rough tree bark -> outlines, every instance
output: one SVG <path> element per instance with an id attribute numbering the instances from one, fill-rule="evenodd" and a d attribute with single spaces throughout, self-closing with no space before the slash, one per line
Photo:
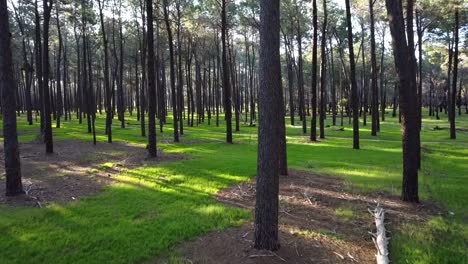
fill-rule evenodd
<path id="1" fill-rule="evenodd" d="M 401 1 L 386 0 L 386 5 L 389 18 L 389 22 L 391 34 L 395 65 L 398 77 L 398 86 L 402 125 L 403 159 L 403 179 L 402 198 L 404 201 L 415 202 L 419 202 L 418 191 L 418 151 L 419 145 L 417 145 L 419 131 L 417 123 L 417 107 L 416 80 L 415 71 L 411 69 L 413 66 L 411 57 L 409 53 L 409 49 L 405 34 L 405 23 L 403 15 L 403 9 Z M 407 4 L 411 6 L 413 1 L 409 0 Z"/>
<path id="2" fill-rule="evenodd" d="M 52 136 L 51 115 L 49 88 L 49 25 L 53 0 L 43 0 L 43 32 L 42 59 L 43 81 L 43 94 L 44 116 L 44 139 L 46 147 L 46 153 L 53 153 L 53 140 Z"/>
<path id="3" fill-rule="evenodd" d="M 259 128 L 257 178 L 257 186 L 255 220 L 255 248 L 269 250 L 277 250 L 280 246 L 278 239 L 278 226 L 279 184 L 278 165 L 281 136 L 281 132 L 284 126 L 279 120 L 284 117 L 283 101 L 281 96 L 282 90 L 281 85 L 280 40 L 279 34 L 280 30 L 280 0 L 260 0 L 260 63 L 259 68 L 260 82 L 260 86 L 258 94 L 259 104 Z"/>
<path id="4" fill-rule="evenodd" d="M 110 86 L 109 79 L 109 68 L 108 47 L 108 43 L 107 36 L 105 30 L 104 20 L 103 13 L 103 5 L 101 4 L 101 0 L 98 0 L 99 11 L 101 27 L 101 31 L 104 51 L 104 82 L 106 97 L 106 131 L 108 138 L 108 143 L 112 143 L 112 107 L 111 103 L 112 99 Z"/>
<path id="5" fill-rule="evenodd" d="M 228 57 L 227 42 L 228 28 L 227 30 L 226 5 L 226 0 L 222 0 L 221 20 L 222 20 L 221 26 L 222 50 L 222 67 L 223 75 L 222 73 L 223 83 L 223 90 L 225 114 L 226 128 L 226 139 L 227 143 L 233 143 L 232 134 L 232 112 L 231 93 L 228 64 L 227 57 Z"/>
<path id="6" fill-rule="evenodd" d="M 12 36 L 9 27 L 7 2 L 4 0 L 0 0 L 0 85 L 3 122 L 4 151 L 5 159 L 6 193 L 7 196 L 13 196 L 23 193 L 21 177 L 21 171 L 18 142 L 16 118 L 15 111 L 16 107 L 15 94 L 15 84 L 13 72 L 13 64 L 11 48 L 11 38 Z"/>
<path id="7" fill-rule="evenodd" d="M 147 60 L 148 66 L 147 64 L 148 72 L 147 76 L 148 78 L 148 93 L 149 97 L 148 104 L 148 150 L 151 157 L 157 157 L 156 138 L 156 100 L 155 102 L 156 95 L 156 91 L 154 63 L 154 45 L 153 38 L 154 40 L 153 17 L 153 5 L 152 0 L 146 0 L 147 24 L 147 49 L 148 53 Z"/>
<path id="8" fill-rule="evenodd" d="M 174 138 L 174 142 L 179 142 L 178 118 L 177 99 L 176 87 L 175 81 L 176 75 L 175 71 L 174 48 L 172 31 L 170 23 L 169 14 L 169 8 L 167 0 L 164 0 L 164 15 L 166 27 L 167 32 L 168 36 L 169 54 L 170 58 L 170 74 L 171 94 L 172 104 L 173 116 Z"/>
<path id="9" fill-rule="evenodd" d="M 371 105 L 372 117 L 372 121 L 371 136 L 377 136 L 379 118 L 378 101 L 377 68 L 376 52 L 375 33 L 374 9 L 374 0 L 369 0 L 370 25 L 371 47 L 371 80 L 372 100 Z"/>
<path id="10" fill-rule="evenodd" d="M 456 104 L 456 96 L 457 92 L 456 92 L 458 73 L 458 57 L 459 27 L 459 12 L 457 7 L 455 10 L 455 20 L 454 37 L 454 41 L 453 64 L 453 70 L 452 89 L 450 101 L 451 101 L 450 106 L 450 139 L 456 139 L 456 135 L 455 118 L 456 114 L 455 110 Z"/>
<path id="11" fill-rule="evenodd" d="M 316 0 L 313 0 L 313 42 L 312 65 L 312 103 L 311 101 L 312 108 L 312 115 L 311 128 L 310 141 L 317 141 L 317 133 L 316 129 L 317 117 L 317 34 L 317 5 Z"/>
<path id="12" fill-rule="evenodd" d="M 353 39 L 351 16 L 350 5 L 349 0 L 346 0 L 346 19 L 348 38 L 348 44 L 350 63 L 350 73 L 351 89 L 351 93 L 353 117 L 353 149 L 359 149 L 359 107 L 359 103 L 357 87 L 356 76 L 356 70 L 354 54 Z"/>
<path id="13" fill-rule="evenodd" d="M 325 138 L 325 118 L 326 112 L 325 95 L 325 91 L 327 83 L 327 79 L 326 75 L 327 69 L 326 40 L 327 21 L 327 17 L 326 0 L 323 0 L 323 5 L 324 19 L 322 27 L 321 46 L 321 73 L 320 96 L 320 118 L 319 122 L 320 128 L 320 138 L 323 139 Z"/>

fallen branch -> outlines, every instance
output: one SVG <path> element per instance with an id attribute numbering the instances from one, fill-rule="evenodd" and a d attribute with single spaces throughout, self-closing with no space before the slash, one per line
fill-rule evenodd
<path id="1" fill-rule="evenodd" d="M 29 182 L 27 183 L 29 183 L 24 189 L 25 195 L 29 197 L 35 201 L 37 206 L 40 208 L 42 208 L 42 205 L 38 197 L 34 196 L 33 196 L 29 194 L 32 189 L 33 184 Z"/>
<path id="2" fill-rule="evenodd" d="M 385 213 L 383 208 L 377 203 L 377 206 L 372 212 L 369 208 L 369 212 L 374 216 L 377 230 L 376 234 L 372 234 L 372 239 L 376 247 L 377 251 L 376 258 L 377 264 L 388 264 L 389 262 L 388 251 L 387 247 L 388 243 L 388 238 L 386 237 L 386 233 L 384 221 L 384 217 Z"/>

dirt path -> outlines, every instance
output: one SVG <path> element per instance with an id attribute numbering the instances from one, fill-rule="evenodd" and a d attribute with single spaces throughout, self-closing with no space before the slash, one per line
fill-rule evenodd
<path id="1" fill-rule="evenodd" d="M 430 207 L 422 205 L 417 206 L 401 202 L 398 198 L 386 195 L 376 195 L 368 196 L 348 193 L 344 189 L 344 182 L 339 179 L 316 175 L 302 171 L 291 170 L 289 176 L 280 178 L 280 216 L 279 223 L 281 247 L 276 253 L 253 250 L 253 223 L 248 223 L 241 227 L 215 232 L 178 246 L 173 249 L 174 254 L 180 257 L 180 263 L 244 263 L 248 264 L 259 263 L 375 263 L 375 248 L 368 231 L 375 231 L 373 220 L 367 210 L 375 207 L 378 202 L 387 210 L 388 221 L 395 225 L 403 221 L 424 222 L 431 212 Z M 242 185 L 234 186 L 220 192 L 216 198 L 227 205 L 249 209 L 253 212 L 255 203 L 255 185 L 253 181 Z M 157 263 L 168 263 L 169 257 L 165 256 L 158 260 Z"/>
<path id="2" fill-rule="evenodd" d="M 55 154 L 46 155 L 44 145 L 37 143 L 20 143 L 21 163 L 23 182 L 23 186 L 27 194 L 16 197 L 4 197 L 5 189 L 4 183 L 0 185 L 0 203 L 15 207 L 24 206 L 41 207 L 50 203 L 62 203 L 78 201 L 83 197 L 95 195 L 101 191 L 103 187 L 114 182 L 113 177 L 120 173 L 123 169 L 131 169 L 145 164 L 184 159 L 179 155 L 160 154 L 157 160 L 147 160 L 147 152 L 144 147 L 122 143 L 100 143 L 95 146 L 90 142 L 68 141 L 58 141 L 54 143 Z M 4 163 L 0 161 L 0 181 L 4 182 Z M 4 159 L 3 146 L 0 146 L 0 160 Z"/>

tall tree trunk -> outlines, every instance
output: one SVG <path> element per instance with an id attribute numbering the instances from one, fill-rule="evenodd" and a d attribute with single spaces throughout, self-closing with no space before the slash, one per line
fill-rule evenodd
<path id="1" fill-rule="evenodd" d="M 50 101 L 49 88 L 49 31 L 49 25 L 53 0 L 43 0 L 44 15 L 43 20 L 43 45 L 42 58 L 43 80 L 43 98 L 45 122 L 44 123 L 44 139 L 46 146 L 46 153 L 53 153 L 53 139 L 52 134 Z"/>
<path id="2" fill-rule="evenodd" d="M 353 121 L 353 149 L 359 149 L 359 103 L 357 87 L 356 76 L 356 70 L 354 54 L 353 39 L 351 16 L 350 5 L 349 0 L 345 0 L 346 4 L 346 18 L 348 38 L 348 44 L 350 64 L 350 75 L 352 99 Z"/>
<path id="3" fill-rule="evenodd" d="M 94 93 L 93 82 L 92 58 L 92 49 L 91 51 L 90 46 L 89 39 L 86 44 L 88 64 L 88 75 L 89 73 L 88 81 L 89 79 L 88 91 L 89 113 L 88 118 L 90 119 L 93 139 L 93 143 L 95 146 L 97 142 L 96 137 L 95 123 L 96 115 L 96 101 Z"/>
<path id="4" fill-rule="evenodd" d="M 414 68 L 414 63 L 411 58 L 410 51 L 409 43 L 407 43 L 405 35 L 405 25 L 403 15 L 403 9 L 401 1 L 386 0 L 386 5 L 389 18 L 390 29 L 392 37 L 392 43 L 396 70 L 398 76 L 400 104 L 402 124 L 403 158 L 403 176 L 402 199 L 409 202 L 419 202 L 418 191 L 418 137 L 419 131 L 417 123 L 417 109 L 416 78 Z M 412 11 L 413 0 L 408 0 L 408 10 Z"/>
<path id="5" fill-rule="evenodd" d="M 147 24 L 147 44 L 146 42 L 148 53 L 147 60 L 148 66 L 148 93 L 149 97 L 148 104 L 148 149 L 150 157 L 157 157 L 156 138 L 156 100 L 155 102 L 156 95 L 156 91 L 154 63 L 154 45 L 153 38 L 154 40 L 153 17 L 153 4 L 151 0 L 146 0 Z"/>
<path id="6" fill-rule="evenodd" d="M 16 20 L 22 37 L 22 46 L 23 64 L 21 70 L 25 72 L 24 81 L 24 95 L 26 103 L 27 119 L 29 125 L 32 125 L 33 122 L 32 117 L 32 111 L 31 92 L 31 88 L 33 68 L 30 64 L 28 60 L 26 46 L 27 37 L 24 31 L 24 26 L 18 11 L 13 2 L 11 2 Z"/>
<path id="7" fill-rule="evenodd" d="M 1 101 L 3 120 L 4 154 L 6 183 L 6 196 L 13 196 L 23 193 L 21 177 L 21 168 L 20 161 L 16 118 L 15 111 L 16 107 L 15 96 L 15 84 L 13 72 L 13 63 L 11 47 L 11 33 L 9 27 L 7 2 L 4 0 L 0 0 L 0 81 Z"/>
<path id="8" fill-rule="evenodd" d="M 384 80 L 384 71 L 385 73 L 384 67 L 385 47 L 385 27 L 383 28 L 382 37 L 381 49 L 380 66 L 380 79 L 381 99 L 381 121 L 385 121 L 386 97 L 386 80 L 385 82 Z M 380 130 L 380 121 L 379 123 L 379 132 Z M 385 83 L 385 85 L 384 86 L 384 81 Z"/>
<path id="9" fill-rule="evenodd" d="M 221 21 L 222 45 L 222 68 L 223 72 L 222 76 L 223 80 L 223 85 L 224 107 L 225 111 L 226 131 L 226 139 L 227 143 L 233 143 L 232 134 L 232 113 L 231 90 L 229 77 L 228 60 L 228 56 L 227 37 L 228 35 L 226 11 L 226 5 L 227 0 L 222 0 L 221 18 L 222 22 Z"/>
<path id="10" fill-rule="evenodd" d="M 261 21 L 260 30 L 260 63 L 259 116 L 259 127 L 257 180 L 256 208 L 255 213 L 255 243 L 254 247 L 258 249 L 273 250 L 279 249 L 278 232 L 279 178 L 278 171 L 278 166 L 280 143 L 284 126 L 284 119 L 278 117 L 284 117 L 281 82 L 280 47 L 279 35 L 280 27 L 280 5 L 279 0 L 260 0 L 260 17 Z"/>
<path id="11" fill-rule="evenodd" d="M 63 105 L 61 87 L 61 57 L 63 45 L 61 30 L 61 29 L 58 12 L 58 4 L 56 7 L 56 19 L 58 36 L 59 44 L 57 59 L 56 72 L 56 78 L 57 100 L 57 110 L 56 127 L 60 129 L 60 125 L 61 117 L 63 114 Z"/>
<path id="12" fill-rule="evenodd" d="M 312 103 L 311 101 L 312 109 L 311 131 L 310 138 L 311 141 L 316 141 L 317 139 L 316 131 L 317 119 L 317 39 L 318 35 L 317 30 L 317 5 L 316 0 L 313 0 L 313 40 L 312 63 Z"/>
<path id="13" fill-rule="evenodd" d="M 298 64 L 297 73 L 299 93 L 300 120 L 302 121 L 302 133 L 305 134 L 307 133 L 307 122 L 305 106 L 305 91 L 304 87 L 303 66 L 302 41 L 302 34 L 300 24 L 300 22 L 298 22 L 297 27 L 297 31 L 298 53 Z"/>
<path id="14" fill-rule="evenodd" d="M 374 0 L 369 0 L 370 25 L 371 45 L 371 78 L 372 100 L 371 105 L 372 117 L 372 121 L 371 136 L 377 136 L 378 129 L 379 115 L 378 104 L 378 100 L 379 94 L 378 96 L 377 73 L 377 64 L 376 53 L 375 32 L 374 9 Z"/>
<path id="15" fill-rule="evenodd" d="M 417 86 L 416 77 L 417 64 L 415 54 L 414 31 L 413 21 L 414 5 L 413 0 L 407 0 L 406 11 L 406 33 L 408 41 L 408 49 L 410 66 L 410 73 L 412 77 L 411 79 L 412 88 L 411 92 L 415 92 L 411 95 L 414 96 L 416 100 L 412 105 L 416 112 L 416 116 L 419 113 L 418 108 L 419 107 L 417 94 L 418 90 Z M 419 170 L 421 163 L 420 136 L 419 116 L 415 117 L 417 118 L 415 121 L 418 128 L 418 133 L 415 134 L 415 141 L 414 143 L 417 150 L 417 166 Z"/>
<path id="16" fill-rule="evenodd" d="M 418 34 L 418 53 L 419 57 L 418 62 L 419 60 L 418 75 L 418 122 L 419 128 L 421 131 L 422 125 L 422 95 L 423 77 L 423 73 L 422 69 L 423 65 L 423 54 L 422 56 L 423 51 L 422 47 L 423 41 L 423 37 L 422 18 L 418 9 L 416 12 L 417 36 Z"/>
<path id="17" fill-rule="evenodd" d="M 141 65 L 142 71 L 141 86 L 139 90 L 140 94 L 136 95 L 141 99 L 139 100 L 140 106 L 140 114 L 141 134 L 144 138 L 146 135 L 146 125 L 145 114 L 147 102 L 145 95 L 145 91 L 147 88 L 147 47 L 147 37 L 148 39 L 147 33 L 145 30 L 146 17 L 145 14 L 146 1 L 140 1 L 141 10 L 142 18 L 142 35 L 143 43 L 140 43 L 141 49 Z M 154 70 L 154 43 L 153 45 L 153 72 Z M 156 98 L 153 97 L 154 104 L 156 105 Z M 154 31 L 153 34 L 154 36 Z"/>
<path id="18" fill-rule="evenodd" d="M 40 18 L 38 6 L 38 0 L 36 0 L 35 3 L 35 52 L 36 76 L 36 80 L 39 92 L 39 107 L 38 107 L 40 114 L 40 126 L 41 140 L 44 140 L 44 126 L 45 120 L 44 116 L 43 89 L 44 91 L 42 64 L 42 54 L 41 33 Z"/>
<path id="19" fill-rule="evenodd" d="M 331 77 L 332 79 L 330 83 L 331 87 L 331 94 L 332 114 L 332 126 L 336 126 L 337 105 L 337 93 L 335 83 L 335 77 L 334 58 L 333 47 L 331 33 L 329 38 L 330 52 L 330 59 L 331 73 Z"/>
<path id="20" fill-rule="evenodd" d="M 363 126 L 367 126 L 368 101 L 368 81 L 367 70 L 365 52 L 365 33 L 364 24 L 365 23 L 361 22 L 361 30 L 362 34 L 361 34 L 362 60 L 362 82 L 363 86 L 362 87 L 361 94 L 363 98 L 362 102 L 362 106 L 361 110 L 363 110 Z"/>
<path id="21" fill-rule="evenodd" d="M 321 69 L 320 102 L 320 138 L 323 139 L 325 138 L 325 125 L 324 125 L 326 114 L 325 91 L 327 83 L 326 75 L 327 71 L 326 41 L 327 19 L 326 0 L 323 0 L 324 19 L 322 27 L 321 52 Z"/>
<path id="22" fill-rule="evenodd" d="M 123 40 L 124 42 L 123 35 L 123 29 L 121 13 L 122 11 L 122 0 L 120 0 L 119 15 L 119 25 L 120 45 L 119 49 L 120 53 L 119 68 L 118 92 L 118 98 L 119 102 L 118 109 L 119 119 L 121 122 L 121 128 L 125 128 L 125 114 L 126 106 L 124 98 L 124 86 L 123 82 L 124 76 L 124 57 Z"/>
<path id="23" fill-rule="evenodd" d="M 288 44 L 285 34 L 284 37 L 284 45 L 287 63 L 288 88 L 289 98 L 289 106 L 290 122 L 293 127 L 295 125 L 294 94 L 294 78 L 292 60 L 291 55 L 288 49 Z M 250 60 L 250 55 L 248 51 L 247 54 L 248 60 Z"/>
<path id="24" fill-rule="evenodd" d="M 105 28 L 103 13 L 103 7 L 100 0 L 98 0 L 99 10 L 100 16 L 101 30 L 104 52 L 104 82 L 106 97 L 106 132 L 108 139 L 108 143 L 112 143 L 112 94 L 109 81 L 109 69 L 108 42 L 106 33 Z"/>
<path id="25" fill-rule="evenodd" d="M 172 32 L 169 16 L 169 7 L 167 1 L 168 0 L 164 0 L 164 13 L 165 21 L 168 37 L 169 52 L 170 60 L 170 71 L 171 93 L 173 115 L 174 135 L 174 142 L 179 142 L 178 116 L 177 101 L 177 96 L 175 84 L 175 69 L 174 52 L 174 48 Z"/>
<path id="26" fill-rule="evenodd" d="M 459 13 L 458 8 L 455 8 L 455 18 L 454 39 L 454 43 L 453 66 L 453 71 L 452 88 L 450 102 L 451 100 L 450 107 L 450 139 L 456 139 L 456 133 L 455 120 L 456 114 L 455 110 L 456 104 L 456 98 L 457 90 L 456 92 L 458 73 L 458 53 L 459 31 Z"/>
<path id="27" fill-rule="evenodd" d="M 178 48 L 177 46 L 178 54 L 178 77 L 177 96 L 179 120 L 179 130 L 181 135 L 184 135 L 183 124 L 184 100 L 183 87 L 183 78 L 182 55 L 181 24 L 181 16 L 180 5 L 181 5 L 180 1 L 176 1 L 177 13 L 177 38 Z"/>

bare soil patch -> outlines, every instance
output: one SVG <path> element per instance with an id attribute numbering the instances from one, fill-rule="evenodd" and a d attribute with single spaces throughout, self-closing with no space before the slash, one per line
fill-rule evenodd
<path id="1" fill-rule="evenodd" d="M 373 208 L 379 203 L 386 209 L 386 214 L 390 227 L 397 225 L 401 222 L 425 222 L 429 216 L 437 209 L 427 204 L 414 205 L 401 202 L 397 197 L 382 193 L 371 195 L 363 195 L 346 192 L 344 182 L 340 179 L 317 175 L 304 171 L 290 170 L 290 176 L 281 176 L 280 185 L 280 197 L 279 222 L 281 249 L 276 252 L 266 252 L 253 249 L 253 223 L 248 223 L 239 228 L 232 228 L 222 231 L 216 231 L 192 241 L 176 246 L 173 250 L 181 263 L 244 263 L 248 264 L 259 263 L 263 264 L 286 263 L 375 263 L 375 248 L 369 231 L 375 232 L 374 220 L 368 212 L 368 208 Z M 240 185 L 233 186 L 220 192 L 216 197 L 221 202 L 229 206 L 245 208 L 254 211 L 255 201 L 255 182 L 253 181 Z M 169 263 L 169 256 L 164 256 L 156 263 Z"/>
<path id="2" fill-rule="evenodd" d="M 44 145 L 36 142 L 32 143 L 20 143 L 21 166 L 23 179 L 23 186 L 26 194 L 13 197 L 5 197 L 5 184 L 0 184 L 0 205 L 4 204 L 14 207 L 40 207 L 52 203 L 62 203 L 78 201 L 83 197 L 95 195 L 101 191 L 104 186 L 111 184 L 115 181 L 113 177 L 119 174 L 124 169 L 136 168 L 145 164 L 149 165 L 164 161 L 174 161 L 184 159 L 181 155 L 158 153 L 158 159 L 148 159 L 147 152 L 144 147 L 122 143 L 99 143 L 95 146 L 90 142 L 68 141 L 58 141 L 54 143 L 55 153 L 46 155 Z M 4 178 L 4 163 L 0 161 L 0 178 Z M 3 146 L 0 146 L 0 159 L 4 160 Z"/>

